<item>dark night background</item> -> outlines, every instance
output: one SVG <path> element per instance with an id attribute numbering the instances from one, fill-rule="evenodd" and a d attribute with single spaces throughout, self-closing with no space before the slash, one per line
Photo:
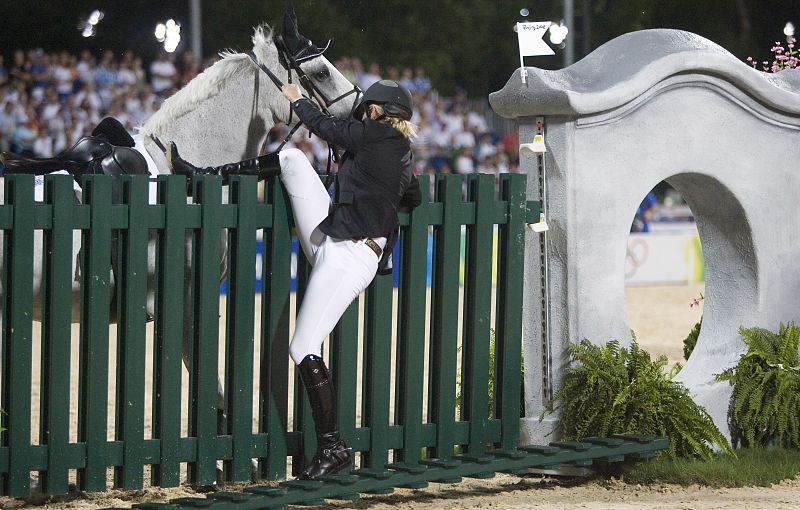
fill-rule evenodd
<path id="1" fill-rule="evenodd" d="M 335 42 L 328 55 L 331 61 L 342 55 L 359 57 L 366 63 L 374 61 L 384 66 L 424 66 L 437 88 L 447 94 L 458 85 L 479 96 L 500 88 L 519 65 L 515 34 L 510 30 L 524 6 L 532 11 L 529 21 L 558 20 L 563 16 L 563 1 L 541 2 L 457 0 L 349 0 L 294 0 L 301 31 L 319 43 L 331 37 Z M 743 61 L 749 55 L 761 60 L 770 57 L 769 49 L 775 41 L 783 40 L 782 29 L 788 20 L 800 26 L 800 0 L 575 0 L 574 48 L 576 60 L 608 40 L 630 31 L 651 28 L 678 28 L 702 35 L 723 46 Z M 182 24 L 182 38 L 177 54 L 191 47 L 189 1 L 145 0 L 118 1 L 54 0 L 25 2 L 2 0 L 0 4 L 0 52 L 9 60 L 14 48 L 40 47 L 47 51 L 66 50 L 76 53 L 87 47 L 97 53 L 108 48 L 118 54 L 129 48 L 149 61 L 160 48 L 153 35 L 155 24 L 172 17 Z M 248 50 L 252 27 L 265 21 L 278 28 L 287 1 L 202 1 L 203 56 L 225 49 Z M 85 40 L 76 26 L 95 8 L 106 12 L 95 37 Z M 548 68 L 562 67 L 560 57 L 527 57 L 526 65 Z"/>

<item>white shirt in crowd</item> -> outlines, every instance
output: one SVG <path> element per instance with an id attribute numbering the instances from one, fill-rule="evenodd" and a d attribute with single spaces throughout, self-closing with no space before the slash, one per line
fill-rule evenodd
<path id="1" fill-rule="evenodd" d="M 174 65 L 170 60 L 164 59 L 158 59 L 153 62 L 150 67 L 152 77 L 151 80 L 151 85 L 154 92 L 158 93 L 173 87 L 177 71 Z"/>

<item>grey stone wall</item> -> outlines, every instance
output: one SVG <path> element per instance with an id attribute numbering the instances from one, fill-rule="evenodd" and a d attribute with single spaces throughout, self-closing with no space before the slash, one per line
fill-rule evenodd
<path id="1" fill-rule="evenodd" d="M 529 199 L 539 199 L 536 182 L 545 177 L 547 220 L 551 230 L 545 234 L 549 307 L 544 310 L 533 296 L 541 296 L 540 234 L 528 231 L 524 340 L 526 359 L 526 418 L 523 422 L 523 441 L 536 442 L 551 440 L 552 420 L 539 424 L 539 417 L 549 396 L 541 388 L 558 386 L 566 357 L 565 344 L 587 338 L 599 344 L 614 339 L 631 342 L 624 293 L 624 265 L 630 225 L 641 199 L 663 179 L 684 195 L 696 218 L 704 254 L 706 287 L 703 324 L 697 347 L 678 377 L 688 385 L 696 401 L 707 408 L 720 430 L 728 434 L 727 413 L 730 390 L 727 383 L 716 383 L 714 375 L 733 365 L 745 348 L 737 328 L 755 326 L 777 329 L 780 322 L 800 320 L 800 205 L 800 69 L 768 74 L 754 70 L 717 45 L 695 34 L 673 30 L 649 30 L 627 34 L 607 43 L 576 64 L 556 72 L 529 67 L 527 84 L 523 84 L 517 70 L 501 90 L 490 95 L 490 104 L 499 115 L 519 120 L 521 142 L 531 142 L 537 116 L 544 117 L 547 152 L 540 165 L 534 155 L 523 153 L 521 168 L 529 174 Z"/>

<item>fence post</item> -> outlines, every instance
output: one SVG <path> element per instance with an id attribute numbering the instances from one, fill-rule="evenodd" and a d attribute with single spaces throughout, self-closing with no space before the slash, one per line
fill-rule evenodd
<path id="1" fill-rule="evenodd" d="M 4 289 L 5 295 L 3 322 L 3 407 L 5 411 L 2 422 L 7 430 L 2 433 L 4 443 L 9 449 L 9 471 L 4 483 L 4 492 L 13 497 L 26 497 L 29 492 L 31 449 L 30 443 L 31 427 L 32 306 L 34 227 L 34 176 L 22 175 L 10 175 L 5 178 L 5 198 L 13 208 L 13 224 L 11 232 L 4 235 Z"/>
<path id="2" fill-rule="evenodd" d="M 363 426 L 369 428 L 369 447 L 362 458 L 362 468 L 381 473 L 388 462 L 389 443 L 388 439 L 390 402 L 388 397 L 391 389 L 391 364 L 392 332 L 390 326 L 392 322 L 392 306 L 393 288 L 391 275 L 377 276 L 366 292 L 366 320 L 364 330 L 362 417 Z"/>
<path id="3" fill-rule="evenodd" d="M 403 447 L 397 460 L 410 467 L 419 463 L 422 447 L 422 414 L 425 332 L 425 307 L 419 305 L 426 302 L 428 212 L 430 208 L 430 202 L 426 199 L 409 214 L 409 226 L 401 234 L 400 289 L 398 325 L 399 329 L 396 380 L 396 420 L 403 428 Z M 420 189 L 429 189 L 428 176 L 421 176 L 419 180 Z"/>
<path id="4" fill-rule="evenodd" d="M 496 293 L 495 362 L 495 416 L 501 418 L 501 440 L 499 446 L 501 450 L 512 451 L 518 446 L 519 432 L 521 350 L 522 292 L 523 287 L 521 278 L 524 268 L 524 232 L 526 215 L 525 174 L 506 174 L 501 176 L 500 185 L 501 199 L 507 203 L 507 213 L 506 222 L 499 227 L 497 284 Z"/>
<path id="5" fill-rule="evenodd" d="M 230 202 L 236 205 L 237 226 L 229 232 L 229 244 L 230 248 L 227 305 L 226 350 L 226 379 L 225 388 L 228 430 L 233 439 L 233 461 L 228 464 L 228 480 L 249 481 L 251 477 L 251 456 L 252 434 L 254 315 L 255 297 L 256 217 L 254 213 L 258 205 L 256 179 L 252 176 L 232 176 L 229 183 Z"/>
<path id="6" fill-rule="evenodd" d="M 79 361 L 81 378 L 80 387 L 78 439 L 86 445 L 86 466 L 79 471 L 79 485 L 82 490 L 97 491 L 106 489 L 108 381 L 111 255 L 111 178 L 104 175 L 87 175 L 83 182 L 83 198 L 89 208 L 90 220 L 89 229 L 83 232 L 82 239 L 83 263 L 81 273 L 81 348 Z"/>
<path id="7" fill-rule="evenodd" d="M 489 346 L 491 307 L 493 224 L 491 213 L 493 209 L 494 177 L 486 174 L 470 174 L 468 178 L 468 200 L 475 205 L 475 222 L 467 226 L 466 267 L 465 285 L 463 361 L 462 366 L 463 378 L 463 408 L 462 418 L 470 422 L 468 447 L 469 459 L 479 459 L 484 456 L 486 448 L 486 430 L 488 419 L 488 396 Z"/>
<path id="8" fill-rule="evenodd" d="M 69 446 L 70 402 L 70 370 L 71 344 L 70 337 L 72 304 L 72 271 L 74 258 L 72 217 L 74 200 L 73 178 L 63 175 L 47 175 L 44 181 L 45 201 L 52 209 L 52 228 L 43 233 L 42 313 L 42 344 L 40 442 L 47 445 L 47 470 L 40 474 L 41 490 L 48 494 L 64 494 L 68 492 L 69 459 L 65 453 Z"/>
<path id="9" fill-rule="evenodd" d="M 160 462 L 153 467 L 153 480 L 155 484 L 166 487 L 178 486 L 180 482 L 180 449 L 181 419 L 176 410 L 181 408 L 181 352 L 187 319 L 184 313 L 185 307 L 192 306 L 184 294 L 187 207 L 185 177 L 164 175 L 157 178 L 158 207 L 164 212 L 164 227 L 158 231 L 156 264 L 155 325 L 153 376 L 153 436 L 160 440 Z M 176 320 L 176 310 L 181 310 L 180 320 Z"/>
<path id="10" fill-rule="evenodd" d="M 260 356 L 260 374 L 261 380 L 259 430 L 267 433 L 268 445 L 267 459 L 261 465 L 262 473 L 269 481 L 286 477 L 288 401 L 288 356 L 290 304 L 291 236 L 286 194 L 278 179 L 266 182 L 267 188 L 266 197 L 272 213 L 271 226 L 265 230 L 263 239 L 262 280 L 262 322 Z"/>
<path id="11" fill-rule="evenodd" d="M 192 263 L 194 274 L 193 296 L 195 315 L 192 367 L 194 378 L 191 390 L 192 400 L 190 415 L 190 432 L 197 440 L 197 458 L 190 465 L 193 482 L 202 485 L 212 485 L 216 480 L 217 440 L 219 332 L 220 243 L 221 239 L 221 179 L 217 176 L 201 176 L 194 179 L 194 201 L 200 204 L 201 225 L 194 235 Z"/>
<path id="12" fill-rule="evenodd" d="M 433 319 L 431 326 L 430 368 L 431 373 L 430 402 L 432 421 L 436 423 L 437 431 L 434 457 L 441 459 L 450 459 L 454 453 L 458 342 L 458 322 L 461 237 L 461 225 L 458 219 L 459 207 L 464 205 L 461 196 L 462 176 L 441 174 L 436 176 L 436 200 L 442 204 L 442 225 L 434 228 L 433 242 L 432 294 L 431 315 Z"/>
<path id="13" fill-rule="evenodd" d="M 149 232 L 147 221 L 149 190 L 148 178 L 141 176 L 122 176 L 122 201 L 125 205 L 128 227 L 120 232 L 121 248 L 117 256 L 116 286 L 119 303 L 117 359 L 117 417 L 115 431 L 116 439 L 123 442 L 123 466 L 115 466 L 115 486 L 127 489 L 141 488 L 143 484 L 144 448 L 144 422 L 145 368 L 147 306 L 147 273 Z"/>

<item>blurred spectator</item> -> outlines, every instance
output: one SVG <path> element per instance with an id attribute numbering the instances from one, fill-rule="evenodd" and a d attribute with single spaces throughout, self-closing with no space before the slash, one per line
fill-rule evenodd
<path id="1" fill-rule="evenodd" d="M 80 59 L 76 65 L 78 77 L 81 83 L 86 84 L 84 83 L 94 82 L 95 78 L 95 74 L 96 60 L 89 50 L 82 50 Z"/>
<path id="2" fill-rule="evenodd" d="M 14 132 L 17 123 L 16 120 L 16 116 L 14 112 L 14 104 L 10 101 L 5 103 L 5 104 L 0 112 L 0 151 L 10 151 L 10 146 L 11 138 Z"/>
<path id="3" fill-rule="evenodd" d="M 455 163 L 455 168 L 457 173 L 462 174 L 467 174 L 475 172 L 475 165 L 473 157 L 473 153 L 471 149 L 465 146 L 461 151 L 457 157 Z"/>
<path id="4" fill-rule="evenodd" d="M 96 90 L 96 86 L 94 81 L 90 81 L 83 84 L 81 88 L 75 96 L 75 104 L 81 109 L 85 111 L 93 110 L 98 112 L 103 106 L 103 102 L 101 97 Z"/>
<path id="5" fill-rule="evenodd" d="M 116 64 L 114 61 L 114 56 L 112 51 L 106 50 L 103 54 L 100 61 L 95 69 L 95 80 L 96 90 L 102 101 L 103 106 L 107 108 L 113 99 L 115 86 L 117 82 L 117 75 Z"/>
<path id="6" fill-rule="evenodd" d="M 177 85 L 177 70 L 173 62 L 173 57 L 165 51 L 161 51 L 157 59 L 150 65 L 151 81 L 151 86 L 154 93 L 161 95 L 166 95 Z"/>
<path id="7" fill-rule="evenodd" d="M 134 56 L 132 52 L 126 51 L 123 55 L 123 57 L 118 66 L 116 78 L 117 88 L 120 90 L 127 92 L 135 92 L 139 87 L 139 79 L 136 72 L 134 70 Z"/>
<path id="8" fill-rule="evenodd" d="M 200 73 L 200 64 L 195 57 L 193 51 L 186 51 L 183 55 L 181 63 L 179 86 L 182 87 L 186 85 L 190 81 Z"/>
<path id="9" fill-rule="evenodd" d="M 356 57 L 351 59 L 351 68 L 354 75 L 355 79 L 354 83 L 360 86 L 362 78 L 365 73 L 362 63 L 360 59 Z"/>
<path id="10" fill-rule="evenodd" d="M 400 81 L 400 76 L 399 72 L 396 67 L 390 66 L 386 68 L 386 78 L 393 81 L 398 82 Z"/>
<path id="11" fill-rule="evenodd" d="M 31 82 L 30 65 L 26 60 L 24 50 L 15 50 L 14 55 L 14 61 L 9 71 L 9 73 L 12 85 L 21 85 L 25 87 L 29 87 Z"/>
<path id="12" fill-rule="evenodd" d="M 137 56 L 133 58 L 131 69 L 136 77 L 136 86 L 137 90 L 141 90 L 147 85 L 146 74 L 144 67 L 143 62 L 141 57 Z"/>
<path id="13" fill-rule="evenodd" d="M 351 60 L 347 57 L 343 57 L 335 63 L 336 68 L 352 83 L 356 84 L 358 81 L 356 74 L 353 68 Z"/>
<path id="14" fill-rule="evenodd" d="M 371 63 L 369 66 L 369 71 L 361 75 L 359 82 L 359 86 L 362 90 L 366 91 L 371 85 L 381 80 L 380 71 L 380 66 L 376 63 Z"/>
<path id="15" fill-rule="evenodd" d="M 42 99 L 46 88 L 51 78 L 49 56 L 41 49 L 37 49 L 29 51 L 29 56 L 31 80 L 31 88 L 30 95 L 38 100 Z"/>
<path id="16" fill-rule="evenodd" d="M 467 148 L 471 149 L 475 147 L 476 143 L 474 134 L 467 128 L 465 120 L 462 116 L 453 116 L 453 124 L 450 130 L 452 134 L 452 146 L 456 148 Z"/>
<path id="17" fill-rule="evenodd" d="M 57 154 L 72 145 L 81 137 L 89 133 L 105 115 L 115 116 L 132 133 L 158 109 L 164 98 L 218 60 L 215 55 L 204 60 L 202 67 L 190 51 L 179 56 L 180 70 L 176 69 L 173 56 L 163 53 L 149 65 L 151 82 L 147 82 L 146 67 L 140 57 L 127 50 L 117 59 L 111 51 L 104 52 L 98 62 L 89 50 L 81 51 L 80 58 L 67 52 L 60 52 L 50 57 L 40 50 L 16 50 L 8 66 L 7 81 L 3 82 L 3 62 L 0 58 L 0 149 L 40 156 Z M 413 69 L 386 66 L 386 76 L 398 80 L 412 92 L 415 108 L 413 122 L 419 126 L 418 135 L 411 141 L 414 151 L 413 172 L 431 175 L 431 187 L 435 173 L 463 173 L 482 172 L 498 174 L 518 171 L 518 132 L 493 132 L 487 120 L 487 102 L 471 100 L 464 91 L 460 89 L 453 98 L 441 98 L 422 67 Z M 324 173 L 328 164 L 328 145 L 302 128 L 285 146 L 298 148 L 306 154 L 320 173 Z M 379 63 L 370 63 L 368 72 L 364 72 L 361 61 L 354 57 L 342 57 L 336 64 L 344 76 L 364 89 L 381 78 Z M 277 124 L 269 134 L 264 150 L 275 150 L 289 132 L 285 125 Z"/>
<path id="18" fill-rule="evenodd" d="M 68 52 L 64 51 L 59 54 L 56 61 L 53 64 L 52 76 L 58 98 L 62 102 L 73 93 L 75 80 L 77 79 L 77 70 L 73 63 L 73 58 Z"/>
<path id="19" fill-rule="evenodd" d="M 2 86 L 8 83 L 9 78 L 8 74 L 8 70 L 6 68 L 4 64 L 4 57 L 1 53 L 0 56 L 0 86 Z"/>
<path id="20" fill-rule="evenodd" d="M 631 232 L 639 232 L 646 233 L 650 231 L 650 222 L 657 211 L 658 203 L 656 196 L 651 190 L 645 197 L 638 209 L 635 215 L 631 228 Z"/>
<path id="21" fill-rule="evenodd" d="M 404 87 L 410 91 L 415 90 L 415 87 L 413 81 L 413 71 L 409 68 L 405 68 L 402 73 L 399 83 Z"/>
<path id="22" fill-rule="evenodd" d="M 415 71 L 415 75 L 413 79 L 413 87 L 412 92 L 419 94 L 424 94 L 432 89 L 432 84 L 430 80 L 422 67 L 417 67 Z"/>

